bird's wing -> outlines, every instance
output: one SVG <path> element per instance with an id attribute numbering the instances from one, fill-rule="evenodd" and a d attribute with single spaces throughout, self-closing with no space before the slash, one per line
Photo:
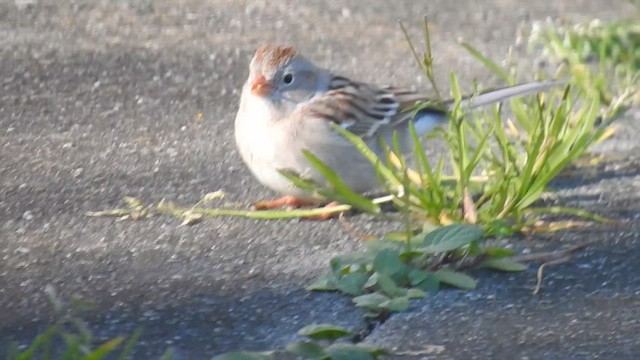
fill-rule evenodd
<path id="1" fill-rule="evenodd" d="M 416 102 L 427 100 L 424 96 L 413 91 L 392 87 L 379 87 L 374 85 L 356 82 L 343 77 L 335 77 L 331 80 L 328 92 L 316 97 L 304 108 L 307 113 L 313 116 L 319 117 L 338 124 L 353 133 L 364 138 L 375 137 L 380 130 L 403 126 L 412 118 L 419 119 L 412 107 Z M 439 118 L 446 119 L 446 110 L 434 108 L 432 109 L 424 109 L 419 112 L 431 111 Z"/>
<path id="2" fill-rule="evenodd" d="M 311 115 L 336 123 L 353 133 L 364 138 L 376 137 L 381 130 L 387 130 L 407 126 L 409 121 L 413 121 L 418 134 L 425 134 L 448 119 L 447 114 L 453 104 L 452 100 L 425 106 L 429 99 L 423 95 L 409 90 L 393 87 L 379 87 L 374 85 L 352 81 L 344 77 L 334 76 L 331 81 L 328 91 L 323 94 L 312 99 L 305 107 L 304 111 Z M 555 82 L 532 82 L 489 91 L 476 95 L 463 98 L 461 105 L 464 110 L 468 110 L 500 102 L 512 97 L 541 92 L 559 84 Z M 419 108 L 414 105 L 418 102 L 422 103 Z"/>

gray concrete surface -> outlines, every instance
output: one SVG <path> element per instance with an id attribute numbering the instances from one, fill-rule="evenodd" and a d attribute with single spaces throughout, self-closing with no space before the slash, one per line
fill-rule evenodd
<path id="1" fill-rule="evenodd" d="M 462 75 L 463 87 L 475 78 L 488 85 L 496 82 L 455 43 L 460 37 L 499 60 L 516 39 L 518 26 L 549 17 L 572 20 L 611 19 L 632 14 L 624 1 L 403 1 L 322 1 L 142 0 L 138 1 L 0 0 L 0 340 L 0 349 L 10 337 L 23 342 L 33 336 L 51 316 L 43 288 L 52 284 L 63 298 L 77 296 L 94 301 L 97 309 L 87 317 L 100 338 L 129 333 L 139 326 L 146 328 L 135 359 L 154 359 L 170 345 L 185 359 L 204 359 L 232 349 L 262 350 L 282 346 L 293 339 L 298 328 L 316 322 L 331 322 L 367 335 L 367 325 L 348 299 L 337 294 L 306 293 L 302 288 L 323 272 L 330 257 L 360 248 L 360 242 L 346 234 L 336 222 L 260 221 L 237 218 L 216 218 L 188 228 L 171 217 L 156 217 L 143 221 L 118 221 L 108 218 L 86 218 L 85 212 L 119 207 L 124 196 L 135 196 L 150 204 L 164 199 L 191 205 L 207 192 L 223 189 L 230 200 L 247 204 L 273 195 L 255 182 L 240 161 L 233 142 L 232 125 L 241 86 L 254 48 L 266 42 L 291 43 L 320 63 L 361 80 L 424 87 L 396 23 L 402 18 L 418 36 L 421 14 L 429 14 L 440 79 L 445 80 L 452 69 Z M 393 316 L 370 333 L 365 341 L 404 351 L 419 351 L 429 344 L 443 346 L 433 354 L 413 354 L 410 358 L 524 358 L 535 359 L 640 358 L 640 298 L 638 225 L 640 173 L 638 111 L 626 114 L 622 132 L 599 149 L 611 159 L 599 171 L 558 183 L 560 201 L 622 219 L 622 223 L 512 241 L 521 249 L 553 248 L 595 238 L 602 240 L 570 262 L 548 269 L 543 295 L 531 296 L 535 270 L 509 276 L 479 273 L 480 287 L 474 292 L 444 291 L 414 304 L 409 312 Z M 366 231 L 382 233 L 391 225 L 359 214 L 351 220 Z"/>

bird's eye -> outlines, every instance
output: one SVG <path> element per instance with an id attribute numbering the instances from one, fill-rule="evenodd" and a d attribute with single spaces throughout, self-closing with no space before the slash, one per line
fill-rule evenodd
<path id="1" fill-rule="evenodd" d="M 286 84 L 290 84 L 292 83 L 294 79 L 293 75 L 294 74 L 288 73 L 283 76 L 283 82 Z"/>

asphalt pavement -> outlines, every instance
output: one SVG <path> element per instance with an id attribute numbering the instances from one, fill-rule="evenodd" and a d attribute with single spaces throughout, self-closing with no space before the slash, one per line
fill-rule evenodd
<path id="1" fill-rule="evenodd" d="M 296 338 L 297 329 L 313 323 L 333 323 L 363 334 L 364 341 L 406 353 L 401 358 L 424 359 L 640 359 L 640 196 L 640 112 L 634 108 L 621 118 L 621 131 L 594 150 L 608 159 L 595 170 L 556 182 L 558 202 L 619 219 L 618 223 L 509 240 L 520 251 L 560 248 L 589 240 L 599 240 L 567 262 L 547 269 L 542 294 L 532 296 L 536 267 L 519 274 L 475 273 L 480 285 L 473 291 L 446 290 L 412 304 L 411 309 L 371 328 L 349 298 L 335 293 L 309 293 L 303 288 L 326 271 L 330 257 L 361 249 L 363 243 L 346 232 L 338 222 L 268 221 L 223 216 L 186 227 L 168 215 L 137 221 L 87 217 L 86 212 L 121 207 L 124 196 L 133 196 L 150 205 L 165 200 L 192 206 L 206 193 L 223 190 L 228 201 L 246 205 L 275 195 L 253 180 L 234 147 L 233 125 L 239 94 L 254 49 L 267 42 L 293 44 L 318 63 L 359 80 L 427 89 L 398 27 L 399 19 L 418 37 L 423 13 L 430 18 L 438 79 L 445 83 L 451 70 L 459 74 L 462 86 L 470 89 L 473 78 L 485 85 L 500 85 L 499 81 L 466 53 L 457 43 L 461 38 L 495 59 L 503 59 L 523 28 L 547 17 L 578 21 L 596 18 L 607 20 L 631 15 L 633 8 L 624 1 L 408 1 L 371 1 L 93 0 L 0 0 L 0 355 L 10 338 L 25 344 L 51 320 L 51 307 L 43 290 L 50 284 L 63 300 L 79 297 L 94 303 L 94 310 L 86 315 L 98 338 L 105 339 L 144 328 L 135 359 L 155 359 L 170 346 L 184 359 L 205 359 L 229 350 L 264 350 L 281 347 Z M 349 219 L 364 231 L 381 234 L 395 225 L 363 215 Z"/>

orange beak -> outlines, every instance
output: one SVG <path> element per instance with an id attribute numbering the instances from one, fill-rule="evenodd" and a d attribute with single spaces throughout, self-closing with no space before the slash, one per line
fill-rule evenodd
<path id="1" fill-rule="evenodd" d="M 251 85 L 251 91 L 254 95 L 263 96 L 261 97 L 267 96 L 271 93 L 272 89 L 272 85 L 269 83 L 263 75 L 259 75 L 257 76 L 256 76 Z"/>

